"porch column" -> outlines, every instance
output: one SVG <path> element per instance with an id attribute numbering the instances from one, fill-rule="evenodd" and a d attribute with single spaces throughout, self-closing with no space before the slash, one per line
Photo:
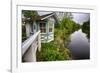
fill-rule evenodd
<path id="1" fill-rule="evenodd" d="M 28 23 L 25 24 L 26 30 L 26 36 L 29 37 L 30 36 L 31 28 L 30 24 Z"/>

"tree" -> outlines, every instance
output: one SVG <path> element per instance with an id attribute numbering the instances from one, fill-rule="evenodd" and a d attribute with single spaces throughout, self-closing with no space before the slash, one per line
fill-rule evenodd
<path id="1" fill-rule="evenodd" d="M 67 18 L 72 19 L 73 17 L 72 13 L 70 12 L 66 12 L 66 17 L 69 17 Z"/>
<path id="2" fill-rule="evenodd" d="M 24 22 L 27 23 L 28 22 L 32 24 L 36 19 L 37 19 L 38 15 L 37 11 L 24 10 L 22 10 L 22 13 L 24 17 Z"/>
<path id="3" fill-rule="evenodd" d="M 86 33 L 88 38 L 90 38 L 90 21 L 86 21 L 88 22 L 84 22 L 82 26 L 82 32 Z"/>

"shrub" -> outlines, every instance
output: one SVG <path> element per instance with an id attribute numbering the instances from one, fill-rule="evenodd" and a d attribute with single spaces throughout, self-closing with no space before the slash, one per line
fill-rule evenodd
<path id="1" fill-rule="evenodd" d="M 65 47 L 65 49 L 61 48 L 58 48 L 57 45 L 56 45 L 53 43 L 44 43 L 43 45 L 42 43 L 42 48 L 41 52 L 39 52 L 37 53 L 38 57 L 37 55 L 37 61 L 53 61 L 60 60 L 64 60 L 71 59 L 69 57 L 69 53 L 66 53 L 69 51 L 67 51 Z M 64 49 L 62 51 L 59 49 Z"/>

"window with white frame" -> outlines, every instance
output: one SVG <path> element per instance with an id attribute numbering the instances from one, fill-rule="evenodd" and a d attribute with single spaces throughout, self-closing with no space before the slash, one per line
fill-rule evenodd
<path id="1" fill-rule="evenodd" d="M 46 23 L 40 23 L 40 29 L 41 33 L 46 33 Z"/>

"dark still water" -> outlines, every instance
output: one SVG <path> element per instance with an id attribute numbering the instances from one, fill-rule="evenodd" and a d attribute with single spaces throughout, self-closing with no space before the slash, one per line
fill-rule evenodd
<path id="1" fill-rule="evenodd" d="M 69 47 L 72 54 L 72 58 L 75 60 L 88 59 L 90 58 L 90 48 L 89 39 L 87 38 L 85 32 L 84 34 L 80 28 L 79 30 L 74 32 L 74 33 L 71 34 L 70 39 L 71 40 L 68 46 L 68 49 Z"/>

